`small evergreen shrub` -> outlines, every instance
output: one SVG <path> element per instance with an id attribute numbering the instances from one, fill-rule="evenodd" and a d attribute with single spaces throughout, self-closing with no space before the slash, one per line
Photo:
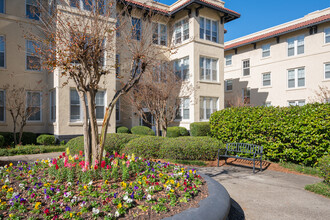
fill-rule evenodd
<path id="1" fill-rule="evenodd" d="M 191 136 L 208 136 L 210 132 L 210 126 L 209 122 L 195 122 L 190 124 L 190 130 Z"/>
<path id="2" fill-rule="evenodd" d="M 180 136 L 189 136 L 189 131 L 184 127 L 179 127 L 180 131 Z"/>
<path id="3" fill-rule="evenodd" d="M 61 147 L 62 146 L 66 145 L 66 141 L 64 140 L 63 139 L 60 143 Z"/>
<path id="4" fill-rule="evenodd" d="M 0 149 L 0 156 L 12 156 L 16 155 L 33 154 L 47 153 L 54 152 L 64 152 L 66 147 L 64 146 L 51 146 L 33 145 L 27 145 L 23 146 L 18 146 L 14 148 L 8 149 Z"/>
<path id="5" fill-rule="evenodd" d="M 150 135 L 154 136 L 155 134 L 155 132 L 150 128 L 146 126 L 135 126 L 131 128 L 131 132 L 132 134 L 141 135 Z"/>
<path id="6" fill-rule="evenodd" d="M 36 144 L 36 134 L 35 134 L 31 132 L 23 132 L 22 137 L 22 145 L 35 144 Z M 14 142 L 14 136 L 12 132 L 0 132 L 0 136 L 1 135 L 3 136 L 5 141 L 4 142 L 4 146 L 12 146 Z M 17 142 L 18 141 L 19 135 L 19 133 L 16 134 L 17 138 Z"/>
<path id="7" fill-rule="evenodd" d="M 326 155 L 322 157 L 319 161 L 319 168 L 324 179 L 324 181 L 326 184 L 330 184 L 330 155 Z"/>
<path id="8" fill-rule="evenodd" d="M 37 142 L 38 144 L 43 145 L 54 145 L 56 142 L 55 136 L 53 135 L 43 134 L 39 136 L 38 135 Z"/>
<path id="9" fill-rule="evenodd" d="M 130 154 L 134 153 L 137 156 L 145 158 L 159 158 L 159 157 L 158 153 L 165 139 L 164 137 L 143 136 L 140 137 L 132 140 L 125 145 L 121 152 L 126 154 Z"/>
<path id="10" fill-rule="evenodd" d="M 166 137 L 179 137 L 180 135 L 180 128 L 178 127 L 168 127 L 166 135 Z"/>
<path id="11" fill-rule="evenodd" d="M 124 126 L 121 126 L 117 128 L 117 133 L 130 133 L 130 132 L 128 128 Z"/>
<path id="12" fill-rule="evenodd" d="M 3 136 L 1 134 L 0 137 L 0 147 L 3 147 L 5 142 L 5 140 Z"/>

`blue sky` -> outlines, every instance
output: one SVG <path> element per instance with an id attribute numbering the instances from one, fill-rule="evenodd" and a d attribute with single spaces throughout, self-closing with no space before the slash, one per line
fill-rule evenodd
<path id="1" fill-rule="evenodd" d="M 225 35 L 225 41 L 231 40 L 239 37 L 265 29 L 271 27 L 302 17 L 307 14 L 314 11 L 324 9 L 330 7 L 330 0 L 261 0 L 225 0 L 225 7 L 235 11 L 241 14 L 241 17 L 224 25 L 228 32 Z M 160 0 L 160 2 L 169 5 L 175 2 L 177 0 Z"/>

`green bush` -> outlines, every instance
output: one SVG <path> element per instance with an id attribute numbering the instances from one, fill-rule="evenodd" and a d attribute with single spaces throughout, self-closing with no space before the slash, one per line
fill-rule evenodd
<path id="1" fill-rule="evenodd" d="M 0 147 L 3 147 L 5 142 L 5 140 L 3 136 L 1 134 L 0 137 Z"/>
<path id="2" fill-rule="evenodd" d="M 17 146 L 16 148 L 6 149 L 0 149 L 0 156 L 12 156 L 16 155 L 33 154 L 47 153 L 54 152 L 64 152 L 66 147 L 64 146 L 51 146 L 33 145 L 27 145 L 23 146 Z"/>
<path id="3" fill-rule="evenodd" d="M 191 136 L 208 136 L 210 132 L 210 126 L 209 122 L 195 122 L 190 124 L 190 130 Z"/>
<path id="4" fill-rule="evenodd" d="M 64 140 L 63 139 L 60 143 L 60 145 L 64 146 L 65 144 L 66 146 L 66 141 Z"/>
<path id="5" fill-rule="evenodd" d="M 121 126 L 117 128 L 117 133 L 130 133 L 130 132 L 128 128 L 124 126 Z"/>
<path id="6" fill-rule="evenodd" d="M 319 168 L 324 179 L 324 182 L 328 184 L 330 184 L 330 155 L 326 155 L 322 157 L 319 161 Z"/>
<path id="7" fill-rule="evenodd" d="M 141 135 L 150 135 L 154 136 L 155 134 L 155 132 L 150 128 L 146 126 L 135 126 L 131 128 L 131 132 L 132 134 Z"/>
<path id="8" fill-rule="evenodd" d="M 38 135 L 37 142 L 38 144 L 43 145 L 54 145 L 56 142 L 55 136 L 53 135 L 43 134 L 39 136 Z"/>
<path id="9" fill-rule="evenodd" d="M 212 160 L 216 159 L 217 152 L 219 148 L 223 148 L 223 145 L 217 139 L 209 137 L 180 137 L 173 139 L 169 138 L 165 139 L 160 149 L 159 154 L 159 158 L 169 159 L 184 160 Z"/>
<path id="10" fill-rule="evenodd" d="M 120 152 L 124 145 L 130 141 L 131 140 L 139 137 L 141 136 L 130 134 L 110 133 L 112 134 L 107 134 L 107 136 L 105 144 L 105 150 L 110 153 L 113 153 L 113 151 Z M 84 140 L 83 136 L 79 136 L 70 140 L 66 145 L 66 147 L 69 147 L 70 151 L 70 153 L 74 154 L 78 154 L 80 150 L 84 152 Z"/>
<path id="11" fill-rule="evenodd" d="M 161 147 L 161 146 L 165 139 L 164 137 L 143 136 L 140 137 L 135 139 L 134 139 L 127 143 L 123 149 L 122 149 L 121 153 L 130 154 L 134 153 L 137 157 L 138 156 L 145 158 L 159 158 L 159 157 L 158 153 Z"/>
<path id="12" fill-rule="evenodd" d="M 22 137 L 22 145 L 35 144 L 36 144 L 36 134 L 29 132 L 23 132 Z M 9 132 L 0 132 L 0 136 L 1 134 L 4 138 L 5 139 L 4 144 L 5 147 L 10 146 L 12 146 L 14 142 L 14 138 L 13 133 Z M 16 134 L 17 138 L 17 142 L 18 141 L 19 135 L 19 133 Z"/>
<path id="13" fill-rule="evenodd" d="M 180 136 L 189 136 L 189 131 L 184 127 L 179 127 L 180 131 Z"/>
<path id="14" fill-rule="evenodd" d="M 263 146 L 266 159 L 277 161 L 284 161 L 307 165 L 315 165 L 318 159 L 330 151 L 330 103 L 326 104 L 308 104 L 304 106 L 278 107 L 249 107 L 229 108 L 216 112 L 211 115 L 210 122 L 212 136 L 217 138 L 224 143 L 233 142 L 239 142 L 255 144 Z"/>
<path id="15" fill-rule="evenodd" d="M 180 128 L 178 127 L 168 127 L 166 135 L 166 137 L 179 137 L 180 135 Z"/>

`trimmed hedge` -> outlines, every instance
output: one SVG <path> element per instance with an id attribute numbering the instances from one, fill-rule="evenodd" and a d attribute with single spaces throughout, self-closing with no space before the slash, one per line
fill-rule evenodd
<path id="1" fill-rule="evenodd" d="M 195 122 L 190 124 L 190 132 L 191 136 L 208 136 L 210 132 L 210 126 L 209 122 Z"/>
<path id="2" fill-rule="evenodd" d="M 189 131 L 184 127 L 178 127 L 180 130 L 180 136 L 189 136 Z"/>
<path id="3" fill-rule="evenodd" d="M 166 135 L 166 137 L 179 137 L 180 135 L 180 128 L 178 127 L 168 127 Z"/>
<path id="4" fill-rule="evenodd" d="M 159 158 L 159 151 L 165 139 L 164 137 L 163 137 L 142 136 L 142 137 L 134 139 L 127 143 L 123 149 L 122 148 L 122 153 L 130 154 L 134 153 L 137 157 L 138 156 L 145 158 Z"/>
<path id="5" fill-rule="evenodd" d="M 140 137 L 141 136 L 130 134 L 110 133 L 112 134 L 107 134 L 107 136 L 105 144 L 105 150 L 110 153 L 113 153 L 113 151 L 120 152 L 124 145 L 133 139 Z M 79 136 L 70 140 L 66 145 L 66 147 L 69 147 L 71 153 L 74 154 L 78 154 L 80 150 L 84 152 L 84 141 L 83 136 Z"/>
<path id="6" fill-rule="evenodd" d="M 66 147 L 64 146 L 51 146 L 33 145 L 27 145 L 23 146 L 17 146 L 16 148 L 4 149 L 0 149 L 0 156 L 12 156 L 16 155 L 33 154 L 47 153 L 54 152 L 64 152 Z"/>
<path id="7" fill-rule="evenodd" d="M 53 135 L 43 134 L 39 136 L 38 135 L 37 142 L 38 144 L 45 145 L 54 145 L 56 142 L 55 136 Z"/>
<path id="8" fill-rule="evenodd" d="M 118 127 L 116 132 L 119 133 L 130 133 L 129 129 L 128 128 L 124 126 L 119 126 L 121 127 Z"/>
<path id="9" fill-rule="evenodd" d="M 320 159 L 319 164 L 319 168 L 324 179 L 324 181 L 326 184 L 330 184 L 330 155 L 326 155 Z"/>
<path id="10" fill-rule="evenodd" d="M 330 103 L 324 104 L 314 103 L 316 104 L 308 104 L 304 106 L 278 107 L 249 107 L 229 108 L 213 113 L 210 119 L 211 132 L 213 136 L 217 138 L 224 143 L 233 142 L 238 142 L 255 144 L 263 146 L 266 158 L 274 161 L 278 161 L 282 160 L 305 165 L 315 165 L 318 159 L 330 151 Z"/>
<path id="11" fill-rule="evenodd" d="M 0 147 L 4 146 L 5 140 L 3 136 L 1 134 L 0 136 Z"/>
<path id="12" fill-rule="evenodd" d="M 23 132 L 22 137 L 22 145 L 36 144 L 36 134 L 35 134 L 31 132 Z M 5 140 L 3 146 L 7 147 L 13 145 L 14 141 L 14 136 L 12 132 L 0 132 L 0 136 L 1 134 L 3 136 Z M 17 140 L 18 142 L 19 134 L 19 133 L 17 133 Z"/>
<path id="13" fill-rule="evenodd" d="M 146 126 L 135 126 L 131 128 L 131 132 L 132 134 L 141 135 L 148 135 L 155 136 L 155 132 L 150 128 Z"/>

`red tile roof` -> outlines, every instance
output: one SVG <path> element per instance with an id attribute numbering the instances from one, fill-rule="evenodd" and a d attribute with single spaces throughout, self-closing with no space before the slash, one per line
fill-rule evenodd
<path id="1" fill-rule="evenodd" d="M 299 23 L 295 24 L 276 30 L 263 34 L 247 39 L 237 42 L 230 44 L 225 46 L 225 50 L 228 50 L 236 48 L 240 46 L 246 45 L 252 43 L 273 37 L 281 35 L 306 27 L 311 26 L 315 24 L 322 23 L 330 20 L 330 14 L 328 14 L 316 18 Z"/>

